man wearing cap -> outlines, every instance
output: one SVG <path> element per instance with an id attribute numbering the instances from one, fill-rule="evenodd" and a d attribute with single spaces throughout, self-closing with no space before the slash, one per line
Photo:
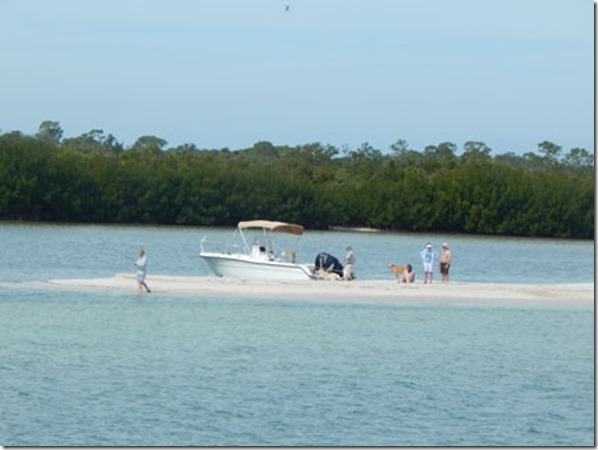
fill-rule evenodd
<path id="1" fill-rule="evenodd" d="M 446 242 L 442 244 L 442 250 L 439 262 L 439 266 L 442 280 L 442 283 L 448 283 L 449 279 L 449 271 L 451 260 L 452 255 L 447 243 Z"/>
<path id="2" fill-rule="evenodd" d="M 438 257 L 438 253 L 432 249 L 432 245 L 428 243 L 425 249 L 420 252 L 420 255 L 422 259 L 424 272 L 424 283 L 427 283 L 429 278 L 429 282 L 432 283 L 433 277 L 433 269 L 434 263 Z"/>

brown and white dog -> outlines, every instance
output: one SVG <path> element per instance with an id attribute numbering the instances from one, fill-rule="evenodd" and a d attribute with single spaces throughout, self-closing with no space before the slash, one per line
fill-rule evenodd
<path id="1" fill-rule="evenodd" d="M 322 268 L 319 268 L 315 275 L 325 280 L 333 280 L 337 281 L 342 279 L 339 275 L 333 272 L 329 272 Z"/>
<path id="2" fill-rule="evenodd" d="M 391 270 L 393 273 L 396 280 L 398 280 L 400 276 L 401 277 L 403 273 L 407 268 L 406 266 L 398 266 L 392 263 L 389 263 L 388 266 Z"/>

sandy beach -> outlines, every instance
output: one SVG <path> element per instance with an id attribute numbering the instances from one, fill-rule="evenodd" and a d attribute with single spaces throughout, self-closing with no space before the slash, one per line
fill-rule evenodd
<path id="1" fill-rule="evenodd" d="M 153 295 L 169 294 L 192 295 L 207 297 L 293 299 L 339 301 L 417 302 L 521 304 L 582 305 L 594 305 L 594 283 L 562 284 L 511 284 L 452 282 L 446 285 L 439 283 L 430 284 L 416 283 L 408 285 L 400 284 L 390 280 L 357 280 L 350 282 L 318 280 L 295 281 L 283 282 L 278 281 L 244 280 L 229 278 L 153 275 L 146 278 Z M 135 277 L 131 274 L 117 274 L 110 278 L 84 279 L 57 279 L 40 283 L 50 287 L 86 289 L 128 292 L 137 292 Z"/>

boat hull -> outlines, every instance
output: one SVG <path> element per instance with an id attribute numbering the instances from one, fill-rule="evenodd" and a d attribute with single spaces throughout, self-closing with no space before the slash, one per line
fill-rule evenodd
<path id="1" fill-rule="evenodd" d="M 281 261 L 266 261 L 253 259 L 245 255 L 234 255 L 214 253 L 201 253 L 199 254 L 217 276 L 226 277 L 232 277 L 244 279 L 281 280 L 304 280 L 317 278 L 313 274 L 313 268 L 306 264 L 299 264 Z"/>

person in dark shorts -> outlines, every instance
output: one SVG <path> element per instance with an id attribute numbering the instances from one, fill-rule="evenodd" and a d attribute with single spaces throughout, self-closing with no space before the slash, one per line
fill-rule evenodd
<path id="1" fill-rule="evenodd" d="M 442 244 L 442 250 L 439 261 L 439 267 L 441 275 L 442 283 L 449 283 L 449 271 L 451 263 L 452 255 L 447 243 L 446 242 Z"/>

